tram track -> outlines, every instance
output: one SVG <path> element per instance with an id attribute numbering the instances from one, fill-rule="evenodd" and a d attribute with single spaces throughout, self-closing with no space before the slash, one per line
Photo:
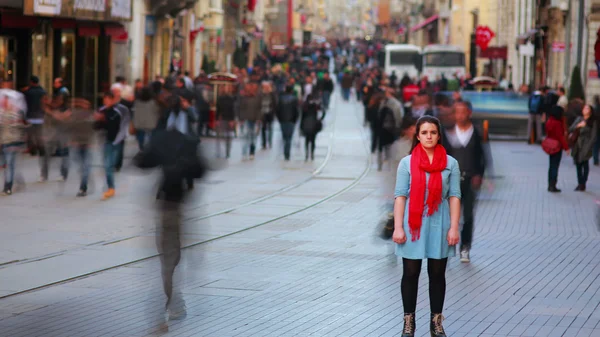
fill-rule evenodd
<path id="1" fill-rule="evenodd" d="M 334 198 L 352 189 L 366 177 L 370 170 L 372 163 L 364 128 L 362 127 L 361 116 L 357 105 L 353 105 L 354 115 L 357 127 L 361 135 L 361 140 L 365 153 L 365 167 L 355 179 L 322 177 L 320 175 L 330 162 L 333 155 L 335 145 L 336 125 L 339 110 L 333 116 L 332 127 L 327 154 L 323 163 L 307 178 L 271 193 L 231 207 L 208 214 L 184 219 L 184 222 L 200 221 L 231 213 L 244 208 L 272 199 L 299 188 L 314 180 L 327 180 L 336 179 L 350 181 L 348 185 L 337 191 L 307 205 L 287 213 L 262 222 L 207 239 L 194 242 L 182 246 L 182 250 L 192 248 L 251 230 L 286 218 L 313 208 Z M 4 299 L 66 283 L 93 276 L 108 271 L 138 263 L 158 257 L 161 254 L 155 253 L 147 256 L 75 276 L 28 289 L 1 296 L 0 299 Z M 42 261 L 68 253 L 98 246 L 106 246 L 156 233 L 149 233 L 145 232 L 132 236 L 97 242 L 77 248 L 58 252 L 25 260 L 12 261 L 8 264 L 0 266 L 0 268 L 6 268 L 13 264 L 21 264 Z M 341 97 L 336 94 L 334 103 L 338 103 Z"/>

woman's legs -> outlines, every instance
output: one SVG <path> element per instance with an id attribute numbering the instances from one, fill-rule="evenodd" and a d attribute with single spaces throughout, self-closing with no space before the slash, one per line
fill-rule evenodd
<path id="1" fill-rule="evenodd" d="M 415 313 L 416 309 L 418 289 L 418 283 L 422 265 L 422 260 L 415 260 L 407 259 L 403 258 L 403 274 L 401 284 L 401 289 L 403 305 L 405 313 Z"/>
<path id="2" fill-rule="evenodd" d="M 429 290 L 431 313 L 442 313 L 445 298 L 446 288 L 446 281 L 445 276 L 447 263 L 448 259 L 447 258 L 443 259 L 428 259 Z"/>
<path id="3" fill-rule="evenodd" d="M 428 259 L 429 291 L 430 298 L 431 316 L 430 329 L 431 335 L 437 337 L 446 336 L 442 323 L 443 319 L 442 313 L 444 304 L 446 289 L 446 281 L 445 276 L 448 258 L 443 259 Z"/>

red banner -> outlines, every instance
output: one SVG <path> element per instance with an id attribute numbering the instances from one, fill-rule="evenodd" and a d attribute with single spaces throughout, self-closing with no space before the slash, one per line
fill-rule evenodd
<path id="1" fill-rule="evenodd" d="M 495 33 L 487 26 L 478 26 L 475 33 L 476 35 L 476 44 L 480 47 L 482 51 L 484 51 L 488 48 L 489 44 L 494 37 L 495 37 Z"/>

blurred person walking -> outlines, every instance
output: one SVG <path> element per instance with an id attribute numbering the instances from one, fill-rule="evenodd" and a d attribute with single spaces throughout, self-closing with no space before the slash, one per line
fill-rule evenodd
<path id="1" fill-rule="evenodd" d="M 404 320 L 403 337 L 415 337 L 416 320 L 415 315 L 416 310 L 419 278 L 423 259 L 428 259 L 429 291 L 431 313 L 430 324 L 430 332 L 432 337 L 446 337 L 442 322 L 444 318 L 442 314 L 446 291 L 446 270 L 448 258 L 455 255 L 455 246 L 459 241 L 460 197 L 460 172 L 458 162 L 447 154 L 441 143 L 441 126 L 438 118 L 426 116 L 419 119 L 416 125 L 416 132 L 411 155 L 402 159 L 398 168 L 395 192 L 393 241 L 397 244 L 396 255 L 401 256 L 403 263 L 403 273 L 401 285 L 402 299 L 404 310 Z"/>
<path id="2" fill-rule="evenodd" d="M 276 115 L 281 128 L 283 139 L 285 161 L 289 161 L 291 157 L 291 149 L 293 133 L 300 114 L 300 105 L 299 100 L 294 91 L 293 83 L 286 86 L 285 92 L 280 96 L 277 108 Z"/>
<path id="3" fill-rule="evenodd" d="M 203 177 L 206 171 L 206 166 L 199 153 L 199 137 L 181 133 L 177 126 L 166 130 L 157 130 L 146 147 L 134 157 L 134 164 L 138 167 L 144 169 L 161 168 L 162 174 L 159 190 L 157 196 L 160 219 L 157 223 L 156 245 L 160 255 L 163 289 L 167 298 L 165 307 L 167 320 L 184 319 L 187 315 L 186 304 L 181 292 L 175 281 L 175 271 L 181 259 L 181 242 L 183 207 L 189 195 L 184 186 L 184 181 L 191 179 L 199 179 Z"/>
<path id="4" fill-rule="evenodd" d="M 245 85 L 239 99 L 238 118 L 241 124 L 243 141 L 242 152 L 243 160 L 253 160 L 255 156 L 257 134 L 260 129 L 260 125 L 262 118 L 262 110 L 261 95 L 259 92 L 259 86 L 257 82 L 251 81 Z"/>
<path id="5" fill-rule="evenodd" d="M 597 135 L 598 124 L 593 115 L 593 108 L 589 105 L 585 105 L 582 110 L 582 115 L 576 119 L 569 129 L 569 141 L 572 143 L 571 152 L 576 167 L 578 184 L 574 191 L 585 191 L 589 173 L 589 161 L 592 156 L 593 149 Z"/>
<path id="6" fill-rule="evenodd" d="M 20 93 L 13 90 L 6 90 L 0 94 L 0 143 L 3 159 L 6 166 L 4 173 L 5 183 L 4 181 L 3 195 L 7 196 L 12 195 L 13 185 L 16 169 L 16 163 L 18 155 L 25 149 L 26 133 L 26 129 L 25 111 L 19 108 L 15 101 Z"/>
<path id="7" fill-rule="evenodd" d="M 319 112 L 321 109 L 321 98 L 318 93 L 319 92 L 314 91 L 307 96 L 302 108 L 302 115 L 300 125 L 301 131 L 305 138 L 305 161 L 311 160 L 314 161 L 314 153 L 316 146 L 315 142 L 318 133 L 322 130 L 323 122 L 326 112 L 322 109 L 322 116 L 319 118 Z"/>
<path id="8" fill-rule="evenodd" d="M 91 147 L 93 143 L 94 133 L 94 122 L 95 124 L 94 114 L 89 101 L 81 99 L 73 99 L 71 108 L 68 114 L 68 120 L 67 120 L 70 138 L 71 153 L 75 154 L 75 160 L 79 162 L 81 174 L 80 186 L 76 197 L 83 197 L 87 196 L 88 190 L 88 185 L 91 168 L 92 155 L 91 151 Z"/>
<path id="9" fill-rule="evenodd" d="M 33 75 L 30 79 L 30 86 L 23 92 L 27 103 L 27 115 L 26 113 L 27 122 L 30 126 L 28 129 L 27 142 L 28 148 L 31 155 L 38 155 L 43 156 L 44 152 L 43 131 L 43 127 L 45 111 L 44 106 L 47 95 L 46 91 L 39 85 L 39 78 Z"/>
<path id="10" fill-rule="evenodd" d="M 272 148 L 273 132 L 273 124 L 275 113 L 277 106 L 277 95 L 274 91 L 273 83 L 267 81 L 263 81 L 261 89 L 261 107 L 262 111 L 261 130 L 261 141 L 262 149 Z"/>
<path id="11" fill-rule="evenodd" d="M 568 144 L 565 137 L 566 132 L 563 120 L 564 110 L 560 105 L 556 105 L 549 111 L 546 126 L 546 137 L 542 143 L 542 147 L 549 156 L 548 183 L 548 191 L 554 193 L 562 192 L 557 187 L 558 174 L 563 152 L 569 150 Z"/>
<path id="12" fill-rule="evenodd" d="M 448 154 L 456 159 L 459 165 L 460 171 L 460 185 L 462 200 L 462 204 L 463 224 L 461 234 L 461 245 L 460 250 L 461 258 L 461 262 L 466 263 L 470 262 L 470 252 L 473 240 L 474 224 L 474 212 L 476 205 L 477 195 L 482 185 L 484 173 L 491 163 L 488 152 L 485 148 L 483 139 L 479 130 L 473 125 L 472 118 L 472 108 L 470 102 L 465 101 L 461 101 L 454 104 L 453 108 L 453 112 L 455 124 L 454 128 L 446 131 L 444 139 L 444 145 Z"/>
<path id="13" fill-rule="evenodd" d="M 111 90 L 103 95 L 103 107 L 94 116 L 96 122 L 96 128 L 103 129 L 105 132 L 105 141 L 103 146 L 104 166 L 107 184 L 107 190 L 103 195 L 103 199 L 106 200 L 115 196 L 115 183 L 114 178 L 115 162 L 117 161 L 119 146 L 117 141 L 122 125 L 122 117 L 117 109 L 118 99 Z"/>
<path id="14" fill-rule="evenodd" d="M 50 104 L 44 107 L 45 111 L 44 117 L 43 130 L 42 128 L 44 147 L 43 154 L 40 158 L 41 173 L 40 182 L 47 182 L 49 173 L 50 157 L 54 154 L 58 154 L 61 158 L 61 165 L 60 172 L 62 181 L 66 181 L 68 176 L 69 170 L 68 134 L 65 130 L 66 126 L 64 122 L 65 114 L 68 109 L 68 101 L 70 94 L 68 90 L 63 84 L 63 80 L 57 77 L 54 81 L 54 93 Z"/>
<path id="15" fill-rule="evenodd" d="M 134 105 L 133 118 L 133 126 L 135 130 L 135 134 L 140 152 L 149 140 L 152 132 L 157 126 L 161 113 L 161 109 L 150 87 L 146 86 L 141 88 Z"/>
<path id="16" fill-rule="evenodd" d="M 236 119 L 238 104 L 238 99 L 234 93 L 234 89 L 232 85 L 224 85 L 217 99 L 216 108 L 217 137 L 216 146 L 216 156 L 220 158 L 221 154 L 222 142 L 225 142 L 225 158 L 230 158 L 232 142 L 232 134 L 234 131 L 236 124 Z"/>

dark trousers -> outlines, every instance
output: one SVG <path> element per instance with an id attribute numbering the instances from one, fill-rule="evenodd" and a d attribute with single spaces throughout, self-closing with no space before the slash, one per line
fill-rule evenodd
<path id="1" fill-rule="evenodd" d="M 476 201 L 477 191 L 473 188 L 470 177 L 465 177 L 461 184 L 461 196 L 462 194 L 461 202 L 463 217 L 463 227 L 461 233 L 461 249 L 470 249 L 472 244 L 474 227 L 474 210 L 476 205 Z"/>
<path id="2" fill-rule="evenodd" d="M 31 155 L 38 155 L 43 156 L 45 153 L 43 138 L 42 136 L 43 126 L 42 124 L 34 124 L 30 126 L 27 132 L 28 133 L 27 142 L 28 148 L 30 151 Z"/>
<path id="3" fill-rule="evenodd" d="M 181 203 L 160 200 L 161 218 L 157 230 L 156 242 L 158 251 L 160 254 L 162 276 L 164 293 L 167 297 L 167 309 L 172 305 L 181 306 L 183 301 L 174 284 L 174 276 L 175 270 L 181 259 L 181 242 L 180 238 L 181 224 Z"/>
<path id="4" fill-rule="evenodd" d="M 314 153 L 316 145 L 315 146 L 316 134 L 308 134 L 306 135 L 305 136 L 305 152 L 306 160 L 308 160 L 310 154 L 311 159 L 315 160 L 314 159 Z"/>
<path id="5" fill-rule="evenodd" d="M 261 130 L 261 139 L 262 143 L 261 144 L 263 149 L 266 149 L 267 147 L 271 148 L 272 146 L 273 130 L 273 124 L 272 120 L 268 119 L 263 119 Z"/>
<path id="6" fill-rule="evenodd" d="M 295 127 L 295 123 L 289 122 L 282 122 L 281 125 L 284 147 L 284 154 L 285 160 L 290 160 L 292 139 Z"/>
<path id="7" fill-rule="evenodd" d="M 580 185 L 585 185 L 587 182 L 589 174 L 589 160 L 587 160 L 580 163 L 575 163 L 576 165 L 577 177 L 579 186 Z"/>
<path id="8" fill-rule="evenodd" d="M 552 155 L 549 155 L 549 164 L 548 177 L 548 181 L 550 185 L 555 185 L 557 182 L 559 168 L 561 161 L 562 155 L 562 151 Z"/>

